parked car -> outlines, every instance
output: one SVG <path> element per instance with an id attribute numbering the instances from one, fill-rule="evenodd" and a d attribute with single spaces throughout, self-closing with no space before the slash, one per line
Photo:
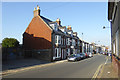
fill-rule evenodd
<path id="1" fill-rule="evenodd" d="M 89 57 L 93 57 L 93 55 L 90 51 L 89 56 Z"/>
<path id="2" fill-rule="evenodd" d="M 86 58 L 86 54 L 84 53 L 80 53 L 83 54 L 83 57 Z"/>
<path id="3" fill-rule="evenodd" d="M 85 53 L 87 59 L 89 57 L 89 53 Z"/>
<path id="4" fill-rule="evenodd" d="M 81 59 L 80 54 L 73 54 L 68 57 L 68 61 L 77 61 Z"/>
<path id="5" fill-rule="evenodd" d="M 83 59 L 85 58 L 85 55 L 82 53 L 79 53 L 82 60 Z"/>

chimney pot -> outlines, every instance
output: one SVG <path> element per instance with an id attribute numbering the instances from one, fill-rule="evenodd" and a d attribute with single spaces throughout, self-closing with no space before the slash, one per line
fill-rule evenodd
<path id="1" fill-rule="evenodd" d="M 40 8 L 37 4 L 37 10 L 41 9 Z"/>
<path id="2" fill-rule="evenodd" d="M 38 5 L 37 6 L 37 11 L 35 7 L 33 13 L 34 11 L 34 17 L 39 16 L 40 16 L 40 9 Z"/>
<path id="3" fill-rule="evenodd" d="M 56 21 L 58 25 L 61 25 L 61 22 L 59 18 L 58 17 Z"/>

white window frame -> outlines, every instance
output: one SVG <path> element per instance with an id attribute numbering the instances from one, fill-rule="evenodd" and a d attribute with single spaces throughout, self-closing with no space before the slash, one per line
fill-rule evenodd
<path id="1" fill-rule="evenodd" d="M 55 57 L 58 57 L 58 48 L 55 48 Z M 57 53 L 56 51 L 57 49 Z"/>
<path id="2" fill-rule="evenodd" d="M 61 44 L 61 36 L 59 35 L 55 35 L 55 44 Z M 57 40 L 57 41 L 56 42 L 56 40 Z M 59 40 L 60 40 L 60 41 L 59 42 Z"/>
<path id="3" fill-rule="evenodd" d="M 70 54 L 70 48 L 67 48 L 67 53 L 69 57 Z"/>
<path id="4" fill-rule="evenodd" d="M 58 58 L 59 57 L 61 57 L 61 48 L 59 48 Z"/>
<path id="5" fill-rule="evenodd" d="M 66 40 L 66 44 L 69 45 L 70 45 L 70 38 L 67 38 Z"/>
<path id="6" fill-rule="evenodd" d="M 75 46 L 75 41 L 76 40 L 72 39 L 72 46 Z"/>
<path id="7" fill-rule="evenodd" d="M 53 57 L 60 58 L 61 56 L 61 48 L 55 48 L 55 56 Z M 57 49 L 57 53 L 56 51 Z"/>

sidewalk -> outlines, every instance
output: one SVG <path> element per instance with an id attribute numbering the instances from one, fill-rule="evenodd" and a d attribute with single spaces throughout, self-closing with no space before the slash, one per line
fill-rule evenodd
<path id="1" fill-rule="evenodd" d="M 104 64 L 103 65 L 100 71 L 100 72 L 97 77 L 98 78 L 101 80 L 101 78 L 107 78 L 115 80 L 117 79 L 118 80 L 118 73 L 114 71 L 112 65 L 111 61 L 111 57 L 110 56 L 106 57 L 109 59 L 105 61 L 107 62 Z"/>
<path id="2" fill-rule="evenodd" d="M 32 66 L 43 64 L 49 63 L 49 62 L 35 59 L 31 58 L 27 59 L 24 59 L 12 60 L 2 62 L 2 71 L 10 70 L 14 69 L 23 68 L 27 67 Z"/>
<path id="3" fill-rule="evenodd" d="M 115 72 L 112 67 L 112 63 L 107 63 L 109 64 L 105 64 L 102 69 L 100 75 L 99 74 L 98 78 L 118 78 L 118 73 Z"/>
<path id="4" fill-rule="evenodd" d="M 112 79 L 113 78 L 115 80 L 117 79 L 118 80 L 118 73 L 115 72 L 112 67 L 112 63 L 108 63 L 106 64 L 102 67 L 102 71 L 101 69 L 99 76 L 98 74 L 97 78 L 107 78 Z"/>
<path id="5" fill-rule="evenodd" d="M 49 62 L 36 59 L 23 59 L 19 60 L 9 61 L 5 63 L 4 61 L 4 64 L 2 66 L 3 69 L 1 74 L 0 72 L 0 74 L 5 75 L 14 73 L 18 72 L 32 69 L 37 68 L 43 67 L 55 64 L 64 62 L 67 60 L 62 60 L 53 62 Z"/>

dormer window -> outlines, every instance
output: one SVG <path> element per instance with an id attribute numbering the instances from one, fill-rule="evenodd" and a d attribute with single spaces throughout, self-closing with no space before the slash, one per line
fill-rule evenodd
<path id="1" fill-rule="evenodd" d="M 73 35 L 72 31 L 70 31 L 67 33 L 71 35 L 71 37 L 73 37 Z"/>
<path id="2" fill-rule="evenodd" d="M 50 25 L 53 29 L 53 30 L 57 31 L 58 30 L 58 26 L 57 23 L 50 23 Z"/>

